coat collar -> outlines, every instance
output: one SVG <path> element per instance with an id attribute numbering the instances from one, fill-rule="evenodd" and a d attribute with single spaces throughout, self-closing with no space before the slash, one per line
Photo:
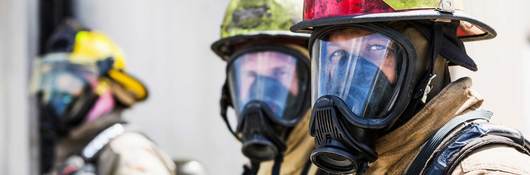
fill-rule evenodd
<path id="1" fill-rule="evenodd" d="M 483 99 L 470 88 L 472 83 L 470 78 L 465 77 L 453 82 L 446 87 L 435 97 L 430 101 L 415 115 L 406 123 L 402 126 L 378 139 L 376 142 L 376 151 L 378 154 L 378 159 L 369 166 L 368 174 L 402 174 L 413 160 L 419 151 L 422 144 L 428 140 L 430 136 L 451 119 L 468 111 L 476 109 L 481 106 Z"/>

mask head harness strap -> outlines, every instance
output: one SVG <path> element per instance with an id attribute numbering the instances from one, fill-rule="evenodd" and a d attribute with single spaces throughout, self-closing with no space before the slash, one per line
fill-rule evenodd
<path id="1" fill-rule="evenodd" d="M 227 81 L 226 79 L 225 82 L 223 85 L 221 94 L 220 105 L 220 114 L 224 122 L 232 135 L 239 141 L 241 141 L 241 140 L 237 135 L 230 125 L 230 124 L 227 117 L 227 111 L 228 107 L 232 107 L 233 109 L 233 104 L 230 95 L 230 93 Z"/>

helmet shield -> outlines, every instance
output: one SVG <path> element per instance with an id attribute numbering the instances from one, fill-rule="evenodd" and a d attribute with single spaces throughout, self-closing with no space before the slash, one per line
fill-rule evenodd
<path id="1" fill-rule="evenodd" d="M 345 104 L 352 114 L 360 118 L 383 118 L 390 109 L 398 90 L 402 70 L 403 51 L 399 44 L 389 37 L 383 34 L 365 29 L 357 28 L 343 28 L 329 31 L 317 36 L 313 43 L 312 82 L 313 85 L 312 100 L 314 104 L 318 98 L 325 96 L 335 96 L 341 99 Z"/>
<path id="2" fill-rule="evenodd" d="M 93 90 L 97 83 L 98 74 L 96 65 L 73 64 L 69 59 L 69 54 L 63 53 L 58 54 L 49 54 L 44 58 L 36 61 L 32 79 L 32 93 L 39 93 L 39 103 L 48 106 L 53 110 L 55 116 L 59 117 L 66 116 L 73 111 L 81 110 L 82 106 L 77 106 L 72 104 L 80 104 L 75 102 L 87 94 L 94 94 Z"/>
<path id="3" fill-rule="evenodd" d="M 272 120 L 280 123 L 289 125 L 297 122 L 300 117 L 300 113 L 303 109 L 308 88 L 309 74 L 308 66 L 300 59 L 304 59 L 290 52 L 273 49 L 265 50 L 250 50 L 234 57 L 228 68 L 228 79 L 233 102 L 236 113 L 240 117 L 242 112 L 249 103 L 258 102 L 264 105 L 271 114 Z"/>

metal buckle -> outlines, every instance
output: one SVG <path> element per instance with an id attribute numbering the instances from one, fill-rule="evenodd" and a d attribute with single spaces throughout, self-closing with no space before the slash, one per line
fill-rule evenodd
<path id="1" fill-rule="evenodd" d="M 431 86 L 432 80 L 434 80 L 436 78 L 436 74 L 433 74 L 429 79 L 427 84 L 424 90 L 424 93 L 421 99 L 421 100 L 424 104 L 425 102 L 426 104 L 427 98 L 432 89 L 432 84 Z"/>

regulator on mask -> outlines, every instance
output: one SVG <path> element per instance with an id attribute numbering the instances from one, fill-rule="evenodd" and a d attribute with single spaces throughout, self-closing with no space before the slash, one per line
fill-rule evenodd
<path id="1" fill-rule="evenodd" d="M 310 158 L 313 163 L 327 172 L 339 174 L 355 173 L 360 174 L 367 168 L 369 162 L 377 160 L 374 144 L 379 134 L 390 128 L 406 108 L 409 102 L 414 88 L 412 80 L 414 70 L 412 64 L 416 56 L 412 43 L 395 31 L 382 25 L 351 25 L 347 26 L 320 29 L 312 36 L 312 85 L 313 89 L 312 94 L 313 108 L 310 126 L 310 134 L 315 137 L 316 147 L 313 151 Z"/>
<path id="2" fill-rule="evenodd" d="M 237 53 L 229 60 L 227 68 L 227 82 L 223 88 L 223 96 L 221 103 L 222 115 L 229 129 L 236 138 L 242 142 L 242 153 L 253 162 L 258 162 L 276 159 L 281 157 L 286 148 L 286 140 L 291 130 L 303 116 L 310 104 L 306 102 L 309 98 L 309 66 L 305 57 L 297 51 L 283 47 L 253 47 Z M 226 109 L 230 106 L 234 108 L 235 114 L 234 119 L 227 119 Z M 230 124 L 231 121 L 237 121 L 237 125 Z"/>

